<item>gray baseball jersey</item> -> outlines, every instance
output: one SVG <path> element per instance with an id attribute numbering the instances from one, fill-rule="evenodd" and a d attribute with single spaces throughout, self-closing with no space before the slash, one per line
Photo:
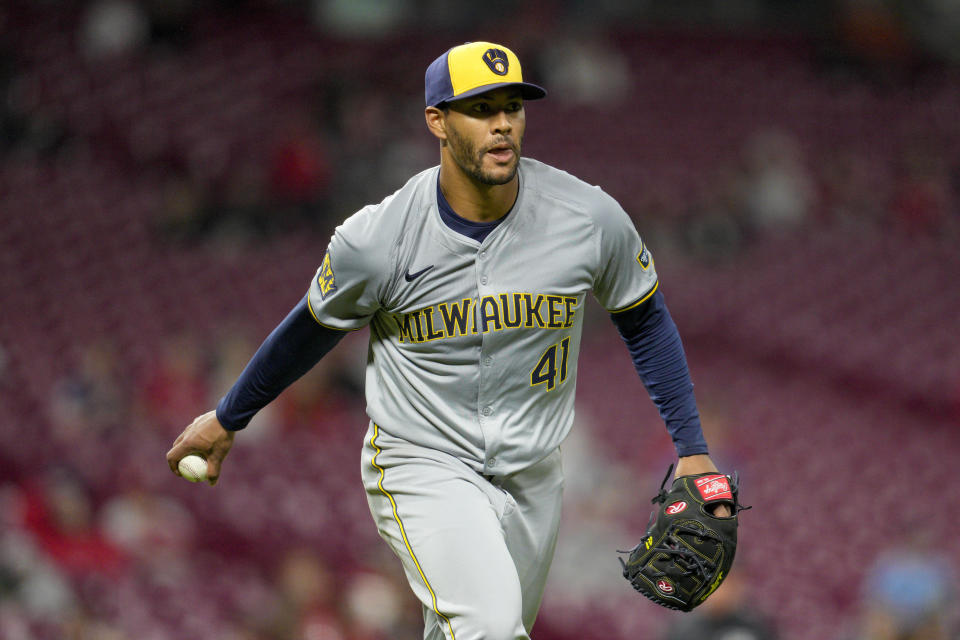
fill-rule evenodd
<path id="1" fill-rule="evenodd" d="M 480 243 L 452 230 L 440 218 L 436 195 L 439 167 L 423 171 L 382 202 L 360 210 L 337 228 L 308 294 L 309 307 L 318 323 L 344 331 L 371 326 L 366 388 L 368 416 L 385 431 L 408 442 L 452 455 L 483 475 L 506 475 L 530 466 L 554 451 L 573 425 L 576 375 L 586 293 L 591 290 L 601 305 L 611 311 L 629 308 L 651 296 L 658 285 L 652 258 L 623 208 L 602 190 L 541 162 L 524 158 L 519 164 L 520 193 L 508 217 Z"/>

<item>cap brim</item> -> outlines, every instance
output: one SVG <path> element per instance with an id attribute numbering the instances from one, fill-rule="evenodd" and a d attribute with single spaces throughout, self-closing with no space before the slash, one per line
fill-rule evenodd
<path id="1" fill-rule="evenodd" d="M 547 95 L 546 90 L 539 86 L 531 83 L 523 82 L 505 82 L 480 86 L 440 102 L 433 106 L 439 106 L 460 100 L 472 97 L 498 89 L 506 87 L 517 87 L 521 89 L 521 97 L 525 100 L 535 100 L 543 98 Z"/>

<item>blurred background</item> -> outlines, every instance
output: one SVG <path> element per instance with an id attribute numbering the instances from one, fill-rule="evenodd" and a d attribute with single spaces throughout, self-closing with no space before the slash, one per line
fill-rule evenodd
<path id="1" fill-rule="evenodd" d="M 499 41 L 518 51 L 526 77 L 549 88 L 549 99 L 528 105 L 525 153 L 601 185 L 624 205 L 655 254 L 663 290 L 684 338 L 713 459 L 743 479 L 740 553 L 731 578 L 704 607 L 686 615 L 660 610 L 632 592 L 620 576 L 615 550 L 632 547 L 646 526 L 653 496 L 674 451 L 605 312 L 590 306 L 579 375 L 578 424 L 565 447 L 568 486 L 560 545 L 534 637 L 538 640 L 941 640 L 957 638 L 960 491 L 949 478 L 960 457 L 960 66 L 960 4 L 955 0 L 685 0 L 451 3 L 438 0 L 5 0 L 0 10 L 0 639 L 386 640 L 421 637 L 420 610 L 370 519 L 359 477 L 366 331 L 351 336 L 241 433 L 217 488 L 188 484 L 169 473 L 163 454 L 191 418 L 213 407 L 266 334 L 304 294 L 336 224 L 361 206 L 378 201 L 439 156 L 422 120 L 423 71 L 442 50 L 471 39 Z"/>

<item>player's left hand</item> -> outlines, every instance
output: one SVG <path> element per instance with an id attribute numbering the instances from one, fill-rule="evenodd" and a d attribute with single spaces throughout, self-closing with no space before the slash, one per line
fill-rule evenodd
<path id="1" fill-rule="evenodd" d="M 173 445 L 166 455 L 169 467 L 174 474 L 179 475 L 178 468 L 179 461 L 184 457 L 191 454 L 197 454 L 203 456 L 208 462 L 207 476 L 207 482 L 212 485 L 216 484 L 219 477 L 222 463 L 232 446 L 235 433 L 224 429 L 217 418 L 215 411 L 211 411 L 194 419 L 175 440 Z"/>
<path id="2" fill-rule="evenodd" d="M 698 465 L 713 465 L 706 456 L 698 456 L 699 460 L 687 460 L 686 468 L 679 471 L 670 489 L 665 489 L 669 474 L 665 476 L 659 492 L 652 500 L 656 507 L 642 541 L 627 553 L 626 561 L 621 558 L 622 574 L 637 591 L 658 604 L 668 608 L 689 611 L 703 602 L 723 581 L 729 573 L 737 548 L 738 512 L 748 508 L 739 503 L 739 481 L 736 472 L 731 476 L 718 474 L 715 469 L 685 474 Z M 716 505 L 725 505 L 727 515 L 721 515 Z"/>
<path id="3" fill-rule="evenodd" d="M 676 466 L 674 477 L 675 479 L 682 476 L 695 475 L 706 473 L 717 473 L 718 469 L 712 461 L 709 455 L 702 454 L 680 457 Z M 724 504 L 719 504 L 714 506 L 712 514 L 719 517 L 729 517 L 732 513 L 729 507 Z"/>

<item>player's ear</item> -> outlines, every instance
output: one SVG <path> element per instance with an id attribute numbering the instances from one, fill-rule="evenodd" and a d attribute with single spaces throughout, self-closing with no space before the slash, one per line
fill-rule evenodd
<path id="1" fill-rule="evenodd" d="M 444 110 L 432 106 L 425 109 L 425 118 L 428 129 L 433 135 L 443 142 L 445 142 L 447 137 L 446 130 L 446 114 Z"/>

